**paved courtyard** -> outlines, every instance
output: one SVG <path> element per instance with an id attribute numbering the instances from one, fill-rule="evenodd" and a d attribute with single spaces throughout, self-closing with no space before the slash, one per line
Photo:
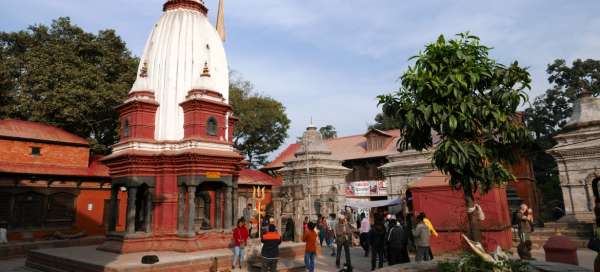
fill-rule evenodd
<path id="1" fill-rule="evenodd" d="M 364 257 L 362 249 L 358 247 L 351 248 L 351 254 L 352 262 L 356 272 L 365 272 L 370 271 L 370 258 Z M 331 251 L 327 248 L 323 248 L 323 254 L 317 258 L 317 271 L 337 271 L 335 264 L 335 257 L 330 256 Z M 31 271 L 33 270 L 24 269 L 25 258 L 16 258 L 18 259 L 2 260 L 0 262 L 0 271 L 5 272 L 3 271 L 18 272 Z M 580 266 L 593 270 L 593 264 L 596 253 L 590 250 L 584 249 L 578 250 L 578 255 Z M 533 250 L 533 256 L 538 260 L 543 260 L 545 259 L 543 250 Z M 414 254 L 410 258 L 414 260 Z M 344 258 L 342 256 L 342 263 L 344 262 Z M 383 265 L 387 267 L 387 264 Z"/>

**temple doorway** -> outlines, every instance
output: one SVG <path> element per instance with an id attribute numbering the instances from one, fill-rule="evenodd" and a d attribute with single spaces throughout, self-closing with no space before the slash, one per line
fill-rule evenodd
<path id="1" fill-rule="evenodd" d="M 196 231 L 203 230 L 207 230 L 211 229 L 211 197 L 209 191 L 203 190 L 201 189 L 196 192 L 196 197 L 195 201 L 196 205 L 196 216 L 194 222 L 194 228 Z"/>

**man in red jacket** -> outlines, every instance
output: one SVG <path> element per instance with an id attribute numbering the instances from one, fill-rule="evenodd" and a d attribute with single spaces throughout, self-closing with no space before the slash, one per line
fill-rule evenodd
<path id="1" fill-rule="evenodd" d="M 239 268 L 242 268 L 244 253 L 244 249 L 247 243 L 248 236 L 249 234 L 248 230 L 245 226 L 245 220 L 242 218 L 237 221 L 237 227 L 233 230 L 234 249 L 234 253 L 232 266 L 232 270 L 235 269 L 239 257 Z"/>

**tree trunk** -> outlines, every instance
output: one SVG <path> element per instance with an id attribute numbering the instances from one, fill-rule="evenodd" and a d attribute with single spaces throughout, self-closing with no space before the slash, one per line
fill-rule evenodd
<path id="1" fill-rule="evenodd" d="M 467 209 L 468 223 L 469 223 L 468 230 L 468 235 L 470 239 L 476 242 L 480 242 L 481 238 L 480 223 L 476 212 L 468 213 L 468 209 L 473 209 L 474 205 L 475 205 L 474 200 L 473 192 L 470 190 L 463 190 Z"/>

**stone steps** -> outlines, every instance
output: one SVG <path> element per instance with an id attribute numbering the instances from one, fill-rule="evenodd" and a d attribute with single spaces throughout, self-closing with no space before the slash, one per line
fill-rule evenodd
<path id="1" fill-rule="evenodd" d="M 569 238 L 578 248 L 587 248 L 587 244 L 592 234 L 593 228 L 593 224 L 576 224 L 568 223 L 548 222 L 550 223 L 545 223 L 543 228 L 534 228 L 534 232 L 530 233 L 530 240 L 532 241 L 534 249 L 542 249 L 544 244 L 549 238 L 554 236 L 558 233 Z M 516 232 L 513 237 L 513 244 L 515 247 L 519 244 L 519 240 Z"/>

